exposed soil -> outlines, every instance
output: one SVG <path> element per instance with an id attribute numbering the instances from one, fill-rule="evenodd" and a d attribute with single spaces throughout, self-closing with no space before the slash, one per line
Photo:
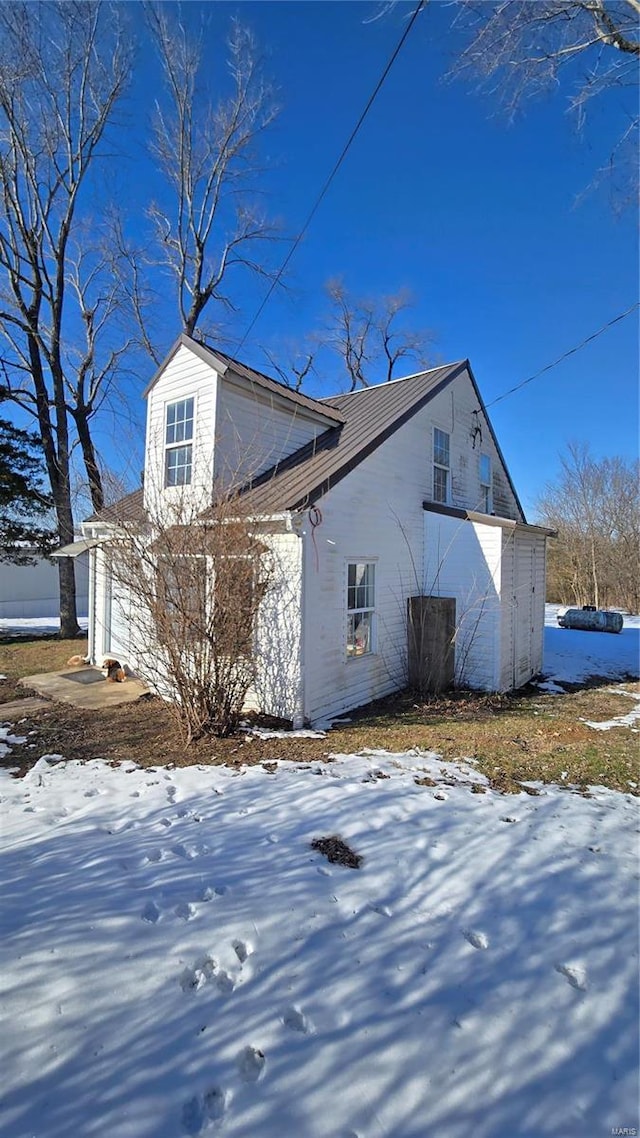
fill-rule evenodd
<path id="1" fill-rule="evenodd" d="M 379 749 L 397 753 L 411 750 L 435 752 L 445 760 L 468 759 L 500 790 L 521 792 L 523 781 L 554 782 L 581 787 L 596 783 L 637 794 L 640 777 L 638 734 L 625 726 L 600 733 L 587 726 L 582 720 L 602 721 L 626 714 L 634 707 L 632 700 L 611 690 L 615 686 L 609 680 L 602 686 L 589 686 L 564 694 L 542 693 L 532 685 L 510 695 L 458 692 L 420 702 L 406 692 L 353 712 L 323 738 L 263 738 L 244 731 L 229 739 L 205 738 L 185 747 L 170 705 L 152 696 L 103 711 L 87 711 L 53 701 L 12 728 L 16 735 L 27 736 L 25 744 L 13 747 L 1 764 L 24 774 L 43 753 L 57 753 L 76 760 L 133 761 L 141 766 L 215 764 L 234 766 L 261 764 L 271 773 L 280 759 L 308 763 L 329 761 L 332 755 Z M 29 695 L 28 688 L 17 683 L 21 676 L 63 669 L 72 655 L 86 653 L 86 640 L 61 641 L 54 637 L 27 641 L 22 638 L 0 641 L 0 706 L 4 703 Z M 640 693 L 639 683 L 625 683 L 626 690 Z M 418 775 L 418 785 L 430 785 L 425 781 Z"/>

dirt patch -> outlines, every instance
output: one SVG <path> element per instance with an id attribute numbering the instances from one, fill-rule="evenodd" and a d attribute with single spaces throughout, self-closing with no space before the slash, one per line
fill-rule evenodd
<path id="1" fill-rule="evenodd" d="M 205 738 L 185 748 L 168 704 L 150 695 L 130 704 L 95 712 L 53 702 L 14 726 L 16 734 L 29 736 L 25 745 L 13 747 L 1 765 L 26 772 L 43 753 L 61 753 L 68 759 L 100 759 L 110 762 L 135 761 L 139 766 L 221 764 L 236 767 L 267 763 L 267 771 L 282 760 L 306 763 L 327 762 L 332 755 L 381 750 L 400 753 L 415 749 L 437 753 L 445 760 L 470 762 L 498 790 L 521 793 L 523 782 L 550 782 L 581 787 L 596 783 L 637 795 L 640 784 L 637 735 L 627 727 L 597 733 L 582 720 L 604 721 L 629 712 L 633 701 L 614 692 L 619 683 L 562 694 L 542 693 L 532 686 L 510 695 L 458 692 L 419 703 L 407 692 L 357 710 L 322 738 L 263 738 L 243 732 L 229 739 Z M 0 723 L 3 703 L 27 695 L 27 689 L 17 686 L 17 679 L 44 670 L 63 670 L 72 654 L 85 654 L 86 642 L 39 638 L 36 642 L 0 642 L 0 671 L 9 678 L 0 682 Z M 625 690 L 640 693 L 639 683 L 625 683 Z"/>
<path id="2" fill-rule="evenodd" d="M 326 837 L 316 838 L 311 843 L 311 848 L 318 851 L 326 857 L 330 863 L 358 869 L 361 867 L 363 860 L 362 856 L 356 853 L 337 835 Z"/>

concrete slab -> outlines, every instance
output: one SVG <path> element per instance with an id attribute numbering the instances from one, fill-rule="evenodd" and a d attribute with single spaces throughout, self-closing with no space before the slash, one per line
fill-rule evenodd
<path id="1" fill-rule="evenodd" d="M 73 672 L 67 668 L 64 673 L 45 673 L 26 677 L 19 682 L 23 685 L 34 690 L 48 699 L 60 701 L 80 708 L 100 710 L 132 702 L 149 692 L 147 686 L 138 679 L 128 677 L 124 683 L 109 683 L 98 668 L 79 668 Z"/>
<path id="2" fill-rule="evenodd" d="M 6 722 L 15 723 L 20 719 L 28 715 L 30 716 L 46 709 L 51 706 L 49 701 L 38 697 L 25 697 L 25 698 L 14 700 L 4 704 L 0 704 L 0 722 Z"/>

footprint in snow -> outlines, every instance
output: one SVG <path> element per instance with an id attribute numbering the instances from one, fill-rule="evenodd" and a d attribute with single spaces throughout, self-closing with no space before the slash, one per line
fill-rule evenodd
<path id="1" fill-rule="evenodd" d="M 467 929 L 468 930 L 462 930 L 465 939 L 475 948 L 480 950 L 489 948 L 489 938 L 482 932 Z"/>
<path id="2" fill-rule="evenodd" d="M 304 1034 L 308 1034 L 310 1030 L 310 1025 L 306 1016 L 299 1007 L 293 1005 L 285 1010 L 282 1019 L 284 1025 L 291 1030 Z"/>
<path id="3" fill-rule="evenodd" d="M 235 940 L 232 945 L 238 959 L 241 964 L 244 964 L 248 958 L 253 952 L 253 946 L 248 942 L 240 940 Z"/>
<path id="4" fill-rule="evenodd" d="M 213 1087 L 202 1096 L 195 1096 L 184 1105 L 182 1113 L 182 1123 L 184 1131 L 190 1135 L 198 1135 L 207 1127 L 210 1122 L 219 1121 L 223 1117 L 226 1107 L 226 1094 L 221 1087 Z"/>
<path id="5" fill-rule="evenodd" d="M 232 993 L 236 985 L 236 979 L 224 969 L 220 971 L 216 977 L 216 983 L 219 990 L 223 995 L 228 995 Z"/>
<path id="6" fill-rule="evenodd" d="M 266 1060 L 264 1053 L 259 1049 L 251 1046 L 246 1046 L 238 1055 L 236 1060 L 240 1076 L 244 1082 L 257 1082 L 261 1076 L 265 1068 Z"/>
<path id="7" fill-rule="evenodd" d="M 563 975 L 571 986 L 577 990 L 583 992 L 587 990 L 587 978 L 585 969 L 579 966 L 559 964 L 554 967 L 559 974 Z"/>
<path id="8" fill-rule="evenodd" d="M 188 921 L 193 919 L 197 914 L 197 912 L 194 905 L 188 902 L 184 902 L 177 905 L 174 911 L 176 916 L 183 920 Z"/>
<path id="9" fill-rule="evenodd" d="M 144 907 L 141 914 L 141 919 L 148 923 L 155 924 L 160 919 L 161 911 L 153 901 L 149 901 Z"/>
<path id="10" fill-rule="evenodd" d="M 217 969 L 217 962 L 211 956 L 207 955 L 195 964 L 193 968 L 188 968 L 184 970 L 180 978 L 180 985 L 184 993 L 197 991 L 203 987 L 216 973 Z"/>

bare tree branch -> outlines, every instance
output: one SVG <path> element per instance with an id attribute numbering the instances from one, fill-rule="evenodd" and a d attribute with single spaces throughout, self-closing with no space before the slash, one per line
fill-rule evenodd
<path id="1" fill-rule="evenodd" d="M 410 295 L 405 291 L 373 301 L 350 298 L 342 281 L 335 279 L 328 282 L 326 289 L 332 309 L 323 340 L 324 344 L 340 356 L 347 372 L 351 392 L 372 382 L 389 381 L 395 377 L 397 362 L 404 358 L 412 358 L 419 368 L 427 365 L 426 347 L 431 337 L 428 333 L 413 331 L 398 325 L 398 319 L 411 305 Z"/>
<path id="2" fill-rule="evenodd" d="M 189 35 L 182 23 L 173 21 L 162 5 L 150 5 L 149 18 L 162 63 L 169 100 L 157 102 L 152 152 L 174 198 L 169 209 L 154 201 L 149 210 L 160 252 L 160 262 L 174 278 L 182 327 L 190 336 L 201 322 L 205 310 L 213 301 L 230 311 L 234 306 L 226 286 L 235 270 L 273 277 L 259 246 L 274 240 L 277 232 L 245 197 L 257 175 L 255 145 L 261 133 L 269 127 L 276 115 L 272 92 L 263 78 L 260 58 L 251 32 L 233 20 L 228 46 L 228 67 L 231 91 L 216 103 L 204 103 L 201 95 L 202 43 Z"/>
<path id="3" fill-rule="evenodd" d="M 588 101 L 615 87 L 637 86 L 640 49 L 639 24 L 640 0 L 481 0 L 457 0 L 454 25 L 467 37 L 467 43 L 450 72 L 451 76 L 476 75 L 482 85 L 498 96 L 510 115 L 514 115 L 525 99 L 554 89 L 564 77 L 571 88 L 570 109 L 577 114 L 579 127 L 583 125 Z M 639 120 L 635 104 L 630 104 L 629 121 L 623 132 L 623 139 L 613 143 L 610 168 L 625 162 L 624 183 L 632 182 L 637 191 L 637 137 Z M 631 134 L 633 145 L 626 145 Z"/>
<path id="4" fill-rule="evenodd" d="M 95 508 L 103 504 L 100 476 L 91 439 L 90 419 L 97 404 L 95 385 L 110 372 L 98 360 L 100 343 L 104 338 L 113 301 L 103 299 L 99 258 L 86 245 L 82 265 L 73 262 L 73 238 L 79 219 L 79 204 L 86 178 L 126 85 L 130 69 L 130 57 L 117 12 L 109 4 L 69 2 L 41 5 L 6 3 L 0 7 L 0 330 L 5 348 L 3 357 L 9 397 L 36 415 L 62 544 L 72 541 L 74 530 L 71 494 L 70 461 L 75 429 L 85 437 L 82 447 Z M 77 628 L 72 561 L 61 559 L 61 635 L 74 635 Z M 79 324 L 86 331 L 85 349 L 80 349 L 74 333 Z M 87 385 L 95 387 L 93 396 L 86 397 Z"/>

